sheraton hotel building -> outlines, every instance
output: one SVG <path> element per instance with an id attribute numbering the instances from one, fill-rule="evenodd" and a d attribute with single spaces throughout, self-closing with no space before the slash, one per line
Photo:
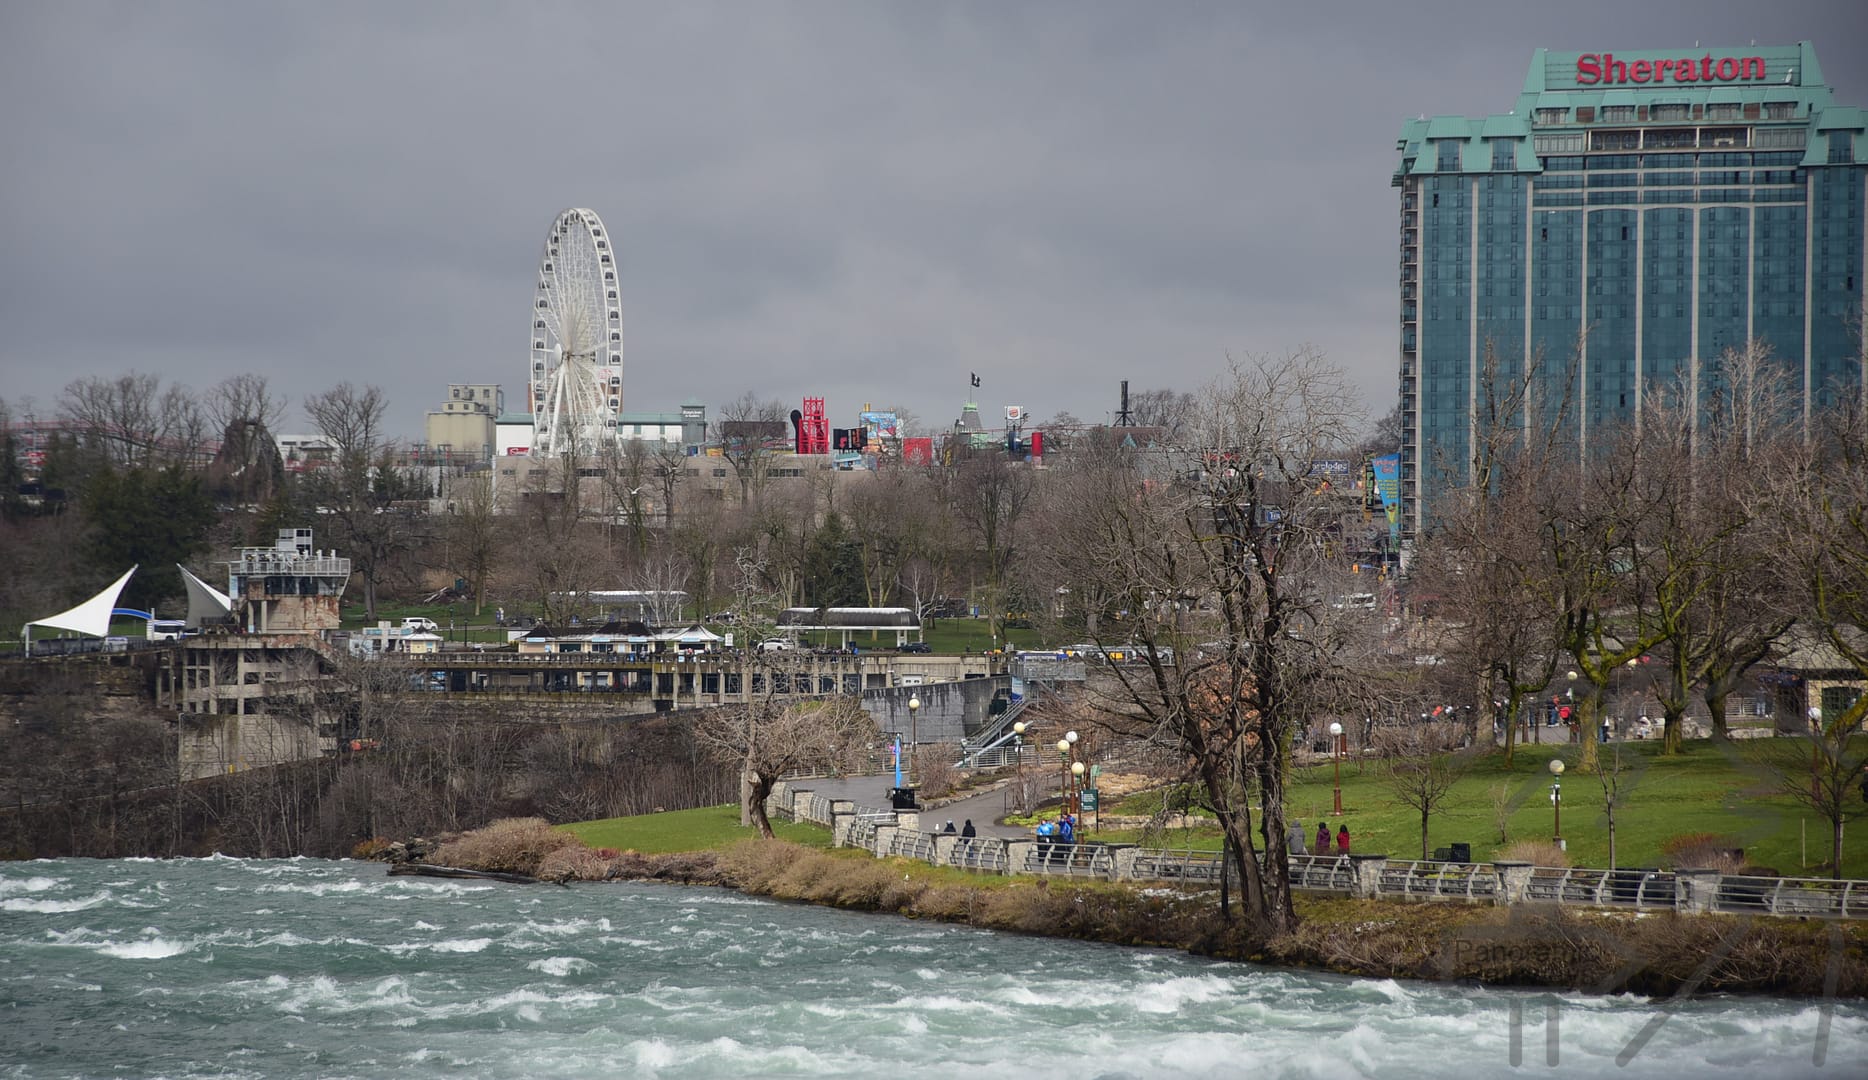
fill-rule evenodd
<path id="1" fill-rule="evenodd" d="M 1463 478 L 1479 404 L 1481 366 L 1489 347 L 1507 371 L 1538 357 L 1535 391 L 1544 401 L 1571 400 L 1570 420 L 1581 442 L 1635 416 L 1643 395 L 1660 386 L 1710 387 L 1723 352 L 1764 341 L 1800 391 L 1806 417 L 1863 385 L 1864 192 L 1868 179 L 1868 111 L 1834 103 L 1809 42 L 1791 46 L 1566 53 L 1536 51 L 1515 110 L 1480 118 L 1443 116 L 1406 122 L 1397 144 L 1400 199 L 1400 382 L 1403 428 L 1400 476 L 1403 532 L 1414 536 L 1430 499 Z"/>

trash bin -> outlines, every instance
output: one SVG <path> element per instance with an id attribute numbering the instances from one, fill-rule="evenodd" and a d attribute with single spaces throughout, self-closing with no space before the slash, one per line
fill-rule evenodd
<path id="1" fill-rule="evenodd" d="M 1470 843 L 1453 843 L 1448 846 L 1448 859 L 1453 862 L 1460 863 L 1472 863 Z"/>
<path id="2" fill-rule="evenodd" d="M 890 789 L 889 796 L 893 810 L 917 810 L 918 806 L 915 795 L 915 789 L 911 787 L 899 787 Z"/>

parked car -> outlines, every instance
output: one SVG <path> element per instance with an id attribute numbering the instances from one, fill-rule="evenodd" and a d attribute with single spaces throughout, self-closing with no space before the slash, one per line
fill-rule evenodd
<path id="1" fill-rule="evenodd" d="M 762 652 L 770 652 L 791 651 L 795 650 L 794 644 L 788 640 L 780 639 L 767 639 L 758 644 L 757 649 Z"/>
<path id="2" fill-rule="evenodd" d="M 906 653 L 926 654 L 931 653 L 931 646 L 925 642 L 908 642 L 903 644 L 899 648 L 899 652 Z"/>
<path id="3" fill-rule="evenodd" d="M 405 617 L 402 622 L 404 630 L 434 632 L 439 628 L 433 620 L 423 617 Z"/>

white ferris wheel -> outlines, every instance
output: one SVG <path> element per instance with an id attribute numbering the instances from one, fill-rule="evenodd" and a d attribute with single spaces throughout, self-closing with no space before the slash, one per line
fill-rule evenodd
<path id="1" fill-rule="evenodd" d="M 533 310 L 529 386 L 534 425 L 534 455 L 598 454 L 615 442 L 622 397 L 622 321 L 614 250 L 600 218 L 590 209 L 574 208 L 563 211 L 554 222 L 541 258 Z"/>

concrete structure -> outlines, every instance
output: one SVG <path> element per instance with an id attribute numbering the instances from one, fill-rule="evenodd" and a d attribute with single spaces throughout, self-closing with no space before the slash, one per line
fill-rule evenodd
<path id="1" fill-rule="evenodd" d="M 464 465 L 491 461 L 497 445 L 496 419 L 503 413 L 503 389 L 492 384 L 453 384 L 448 387 L 448 396 L 439 410 L 427 412 L 424 429 L 425 446 L 418 449 L 416 457 L 423 464 L 449 464 Z"/>
<path id="2" fill-rule="evenodd" d="M 339 625 L 339 601 L 350 574 L 350 560 L 315 548 L 312 529 L 281 529 L 274 546 L 242 548 L 230 562 L 228 595 L 233 599 L 232 632 L 211 632 L 184 639 L 174 647 L 156 678 L 156 702 L 181 714 L 186 737 L 182 741 L 181 776 L 188 779 L 312 758 L 333 749 L 342 734 L 343 708 L 329 692 L 338 654 L 323 637 Z"/>
<path id="3" fill-rule="evenodd" d="M 1635 417 L 1645 394 L 1681 384 L 1695 400 L 1719 387 L 1721 354 L 1764 341 L 1800 393 L 1805 415 L 1863 387 L 1861 348 L 1850 326 L 1864 311 L 1864 187 L 1868 172 L 1868 111 L 1834 104 L 1810 42 L 1786 46 L 1571 53 L 1536 51 L 1515 109 L 1483 118 L 1440 116 L 1404 123 L 1392 183 L 1399 188 L 1400 390 L 1403 421 L 1400 473 L 1404 531 L 1415 533 L 1433 496 L 1464 479 L 1479 402 L 1481 366 L 1489 348 L 1511 374 L 1542 357 L 1533 392 L 1540 403 L 1572 402 L 1571 424 L 1580 443 Z"/>

